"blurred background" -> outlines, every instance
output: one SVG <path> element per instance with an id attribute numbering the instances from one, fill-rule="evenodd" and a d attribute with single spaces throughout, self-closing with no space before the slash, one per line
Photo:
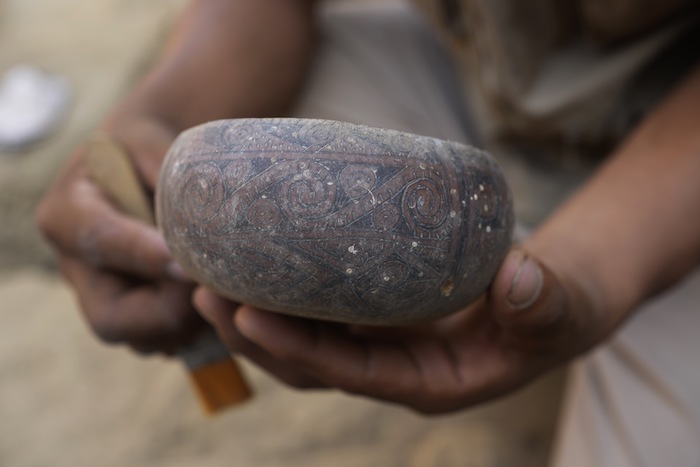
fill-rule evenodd
<path id="1" fill-rule="evenodd" d="M 402 409 L 336 393 L 299 393 L 286 388 L 244 363 L 257 397 L 243 407 L 208 420 L 201 413 L 179 363 L 159 358 L 142 359 L 124 348 L 101 345 L 86 328 L 70 292 L 59 278 L 52 256 L 34 226 L 33 214 L 36 204 L 73 148 L 94 128 L 110 107 L 144 71 L 159 49 L 169 27 L 185 2 L 174 0 L 0 0 L 0 77 L 24 64 L 60 80 L 66 91 L 56 124 L 46 137 L 22 150 L 3 150 L 0 154 L 0 466 L 307 466 L 459 466 L 464 467 L 545 466 L 561 395 L 562 375 L 553 375 L 504 401 L 463 413 L 437 418 L 425 418 Z M 511 179 L 518 183 L 517 166 Z"/>

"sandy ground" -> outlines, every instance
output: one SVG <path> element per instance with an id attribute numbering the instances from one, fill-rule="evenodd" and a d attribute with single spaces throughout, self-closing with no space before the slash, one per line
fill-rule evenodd
<path id="1" fill-rule="evenodd" d="M 545 465 L 556 417 L 562 378 L 556 374 L 506 400 L 483 408 L 446 417 L 426 419 L 399 408 L 334 393 L 299 393 L 281 386 L 253 368 L 245 367 L 258 396 L 244 407 L 213 419 L 203 418 L 178 363 L 155 358 L 141 359 L 124 349 L 104 346 L 95 340 L 83 324 L 70 293 L 54 272 L 52 256 L 34 228 L 32 216 L 35 204 L 65 157 L 142 71 L 161 42 L 163 34 L 182 2 L 159 0 L 102 0 L 96 3 L 79 0 L 3 0 L 0 9 L 0 73 L 18 63 L 31 63 L 68 77 L 74 89 L 74 104 L 68 119 L 53 137 L 24 154 L 0 154 L 0 466 L 17 467 L 42 466 L 403 466 L 530 467 Z M 510 164 L 507 171 L 516 191 L 535 188 L 545 195 L 562 187 L 527 181 L 519 164 Z M 535 221 L 542 214 L 525 201 L 519 206 L 520 214 Z"/>
<path id="2" fill-rule="evenodd" d="M 557 385 L 547 380 L 506 401 L 466 413 L 429 420 L 401 409 L 335 393 L 302 393 L 286 389 L 248 365 L 244 368 L 257 394 L 249 404 L 210 420 L 203 417 L 177 363 L 158 359 L 139 359 L 126 350 L 103 346 L 89 335 L 75 310 L 70 293 L 54 276 L 26 269 L 1 276 L 0 296 L 3 304 L 0 337 L 0 465 L 5 466 L 264 466 L 474 466 L 543 466 L 558 397 Z"/>

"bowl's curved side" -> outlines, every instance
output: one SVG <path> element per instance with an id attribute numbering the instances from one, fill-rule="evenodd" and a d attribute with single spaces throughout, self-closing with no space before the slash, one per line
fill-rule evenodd
<path id="1" fill-rule="evenodd" d="M 405 133 L 331 121 L 292 119 L 244 119 L 212 122 L 186 131 L 176 140 L 164 163 L 156 195 L 157 222 L 175 257 L 193 278 L 232 300 L 283 313 L 344 322 L 372 324 L 399 324 L 431 319 L 456 310 L 472 301 L 487 287 L 508 250 L 513 227 L 512 198 L 499 166 L 486 153 L 460 144 Z"/>

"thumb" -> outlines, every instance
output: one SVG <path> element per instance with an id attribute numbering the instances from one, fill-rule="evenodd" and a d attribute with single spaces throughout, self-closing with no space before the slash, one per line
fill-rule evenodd
<path id="1" fill-rule="evenodd" d="M 566 333 L 568 310 L 565 290 L 559 280 L 548 268 L 524 250 L 512 250 L 501 265 L 490 290 L 489 300 L 493 316 L 497 323 L 514 334 L 524 337 L 537 338 L 538 344 L 557 341 Z"/>

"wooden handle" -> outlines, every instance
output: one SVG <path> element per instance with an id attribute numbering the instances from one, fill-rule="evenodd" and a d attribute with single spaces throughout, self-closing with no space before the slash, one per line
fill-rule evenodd
<path id="1" fill-rule="evenodd" d="M 140 220 L 150 225 L 156 224 L 150 202 L 125 150 L 110 137 L 104 134 L 97 134 L 88 141 L 85 150 L 85 159 L 90 176 L 103 191 L 119 208 L 123 213 Z"/>
<path id="2" fill-rule="evenodd" d="M 191 344 L 181 350 L 180 355 L 190 372 L 190 378 L 206 413 L 213 414 L 250 398 L 252 394 L 238 366 L 211 328 Z M 97 134 L 87 142 L 84 156 L 91 178 L 119 208 L 122 212 L 151 225 L 155 225 L 155 220 L 149 199 L 125 149 L 111 137 L 105 134 Z"/>

